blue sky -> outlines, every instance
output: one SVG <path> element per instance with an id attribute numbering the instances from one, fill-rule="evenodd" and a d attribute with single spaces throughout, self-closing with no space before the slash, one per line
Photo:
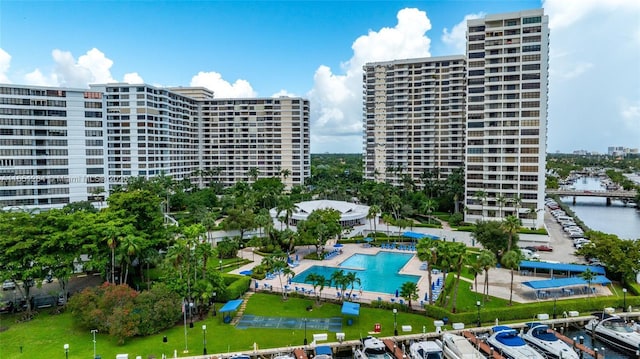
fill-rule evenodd
<path id="1" fill-rule="evenodd" d="M 605 2 L 593 0 L 500 1 L 106 1 L 22 1 L 2 0 L 0 4 L 0 82 L 77 87 L 86 87 L 89 83 L 119 81 L 142 82 L 162 86 L 205 86 L 214 90 L 217 97 L 272 96 L 286 94 L 310 98 L 312 108 L 312 152 L 361 152 L 361 67 L 364 62 L 413 57 L 450 55 L 463 53 L 465 17 L 544 7 L 552 25 L 549 116 L 549 152 L 565 152 L 581 149 L 602 151 L 612 144 L 640 148 L 640 5 L 631 0 L 612 0 Z"/>

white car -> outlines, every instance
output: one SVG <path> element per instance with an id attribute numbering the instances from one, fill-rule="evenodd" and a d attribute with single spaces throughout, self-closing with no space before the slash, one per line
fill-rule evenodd
<path id="1" fill-rule="evenodd" d="M 2 289 L 5 290 L 12 290 L 16 289 L 16 286 L 14 281 L 10 280 L 5 280 L 2 285 Z"/>

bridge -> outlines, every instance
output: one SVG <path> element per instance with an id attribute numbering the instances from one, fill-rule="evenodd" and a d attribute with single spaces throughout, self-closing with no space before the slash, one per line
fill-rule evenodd
<path id="1" fill-rule="evenodd" d="M 611 205 L 611 200 L 616 199 L 620 200 L 625 204 L 630 201 L 634 199 L 637 195 L 637 191 L 617 190 L 610 191 L 604 190 L 582 190 L 560 189 L 547 189 L 546 193 L 550 195 L 556 195 L 562 197 L 573 197 L 573 202 L 575 205 L 575 197 L 601 197 L 607 199 L 607 205 Z"/>

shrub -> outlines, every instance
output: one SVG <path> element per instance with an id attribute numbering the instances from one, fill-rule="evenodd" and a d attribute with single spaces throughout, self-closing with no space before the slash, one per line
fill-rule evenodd
<path id="1" fill-rule="evenodd" d="M 462 224 L 464 220 L 464 217 L 462 213 L 453 213 L 449 218 L 449 224 L 452 226 L 456 226 L 456 227 Z"/>
<path id="2" fill-rule="evenodd" d="M 240 297 L 249 290 L 251 282 L 251 278 L 247 276 L 229 274 L 224 275 L 224 280 L 227 285 L 226 291 L 220 295 L 218 297 L 220 301 L 226 301 L 236 299 Z"/>

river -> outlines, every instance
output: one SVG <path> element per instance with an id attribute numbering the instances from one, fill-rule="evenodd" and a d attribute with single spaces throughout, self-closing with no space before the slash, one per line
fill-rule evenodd
<path id="1" fill-rule="evenodd" d="M 623 239 L 640 239 L 640 212 L 634 208 L 626 206 L 620 201 L 614 200 L 610 206 L 606 206 L 606 199 L 603 197 L 577 197 L 575 205 L 572 203 L 573 197 L 562 197 L 561 200 L 570 207 L 575 214 L 591 229 L 607 233 L 614 234 Z M 579 179 L 571 186 L 578 190 L 590 190 L 595 191 L 606 189 L 601 185 L 600 178 L 584 177 Z"/>

